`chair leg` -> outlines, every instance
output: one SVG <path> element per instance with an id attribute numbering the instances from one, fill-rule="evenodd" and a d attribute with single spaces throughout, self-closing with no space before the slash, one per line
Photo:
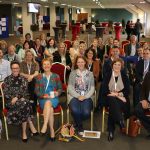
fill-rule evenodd
<path id="1" fill-rule="evenodd" d="M 69 108 L 67 108 L 67 123 L 69 123 L 70 122 L 69 117 Z"/>
<path id="2" fill-rule="evenodd" d="M 64 122 L 64 116 L 63 118 L 64 114 L 63 116 L 63 110 L 61 108 L 61 123 L 63 126 Z"/>
<path id="3" fill-rule="evenodd" d="M 103 107 L 102 118 L 102 134 L 104 131 L 104 129 L 105 127 L 104 128 L 105 124 L 104 126 L 105 122 L 104 124 L 105 118 L 105 107 Z"/>
<path id="4" fill-rule="evenodd" d="M 4 115 L 4 122 L 6 135 L 6 139 L 9 140 L 8 134 L 8 130 L 6 118 Z"/>
<path id="5" fill-rule="evenodd" d="M 93 131 L 93 111 L 91 111 L 91 131 Z"/>
<path id="6" fill-rule="evenodd" d="M 129 119 L 127 119 L 126 130 L 126 134 L 128 135 L 129 123 Z"/>
<path id="7" fill-rule="evenodd" d="M 40 124 L 39 113 L 37 111 L 37 125 L 38 131 L 40 134 Z"/>

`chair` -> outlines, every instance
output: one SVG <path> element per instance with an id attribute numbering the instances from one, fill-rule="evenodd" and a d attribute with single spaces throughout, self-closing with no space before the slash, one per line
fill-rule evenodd
<path id="1" fill-rule="evenodd" d="M 108 116 L 109 112 L 109 108 L 107 107 L 103 107 L 102 116 L 102 133 L 104 133 L 105 127 L 105 115 L 107 114 Z M 127 119 L 126 126 L 126 134 L 128 134 L 129 123 L 129 119 Z"/>
<path id="2" fill-rule="evenodd" d="M 128 40 L 124 40 L 126 41 L 122 41 L 122 49 L 124 49 L 125 45 L 129 44 L 131 42 Z"/>
<path id="3" fill-rule="evenodd" d="M 97 96 L 96 98 L 97 93 L 96 95 L 96 89 L 93 96 L 93 106 L 94 106 L 92 111 L 91 112 L 91 124 L 90 122 L 91 126 L 91 132 L 93 129 L 93 125 L 94 119 L 93 121 L 94 115 L 94 108 L 96 108 L 97 104 L 96 105 Z M 69 117 L 70 111 L 68 106 L 67 111 L 67 123 L 71 122 L 70 121 Z M 68 99 L 68 94 L 69 94 L 67 90 L 67 101 Z"/>
<path id="4" fill-rule="evenodd" d="M 63 113 L 64 115 L 63 110 L 61 106 L 62 105 L 58 105 L 55 109 L 54 107 L 54 116 L 59 115 L 61 115 L 61 125 L 63 125 L 64 121 L 64 117 Z M 38 102 L 37 107 L 37 121 L 38 131 L 40 134 L 40 116 L 43 116 L 43 111 L 40 107 Z M 57 133 L 59 129 L 58 129 L 54 132 Z"/>
<path id="5" fill-rule="evenodd" d="M 3 108 L 2 112 L 4 121 L 5 131 L 6 135 L 6 139 L 9 140 L 8 133 L 7 120 L 7 118 L 6 120 L 8 110 L 5 108 L 5 102 L 3 90 L 4 86 L 4 84 L 2 81 L 0 84 L 0 88 L 2 100 L 2 110 Z"/>
<path id="6" fill-rule="evenodd" d="M 70 40 L 65 40 L 64 43 L 66 44 L 67 48 L 67 50 L 69 50 L 72 44 Z"/>

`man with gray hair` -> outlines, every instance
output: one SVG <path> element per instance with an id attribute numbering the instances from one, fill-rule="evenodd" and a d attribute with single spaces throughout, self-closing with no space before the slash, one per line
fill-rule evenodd
<path id="1" fill-rule="evenodd" d="M 8 54 L 4 55 L 4 59 L 10 61 L 8 62 L 15 61 L 21 62 L 21 60 L 17 54 L 15 52 L 15 46 L 14 45 L 10 45 L 8 48 Z"/>

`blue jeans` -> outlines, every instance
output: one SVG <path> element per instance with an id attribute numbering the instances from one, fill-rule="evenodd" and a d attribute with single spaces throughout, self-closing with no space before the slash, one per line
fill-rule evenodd
<path id="1" fill-rule="evenodd" d="M 81 101 L 76 98 L 72 98 L 69 104 L 69 109 L 70 107 L 71 113 L 72 115 L 74 120 L 77 127 L 78 128 L 82 128 L 82 121 L 88 119 L 90 116 L 91 111 L 93 108 L 93 103 L 91 98 L 86 99 L 83 101 Z"/>

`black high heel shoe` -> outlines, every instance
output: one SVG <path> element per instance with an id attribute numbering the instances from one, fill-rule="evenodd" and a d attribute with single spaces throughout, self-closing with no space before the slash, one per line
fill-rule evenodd
<path id="1" fill-rule="evenodd" d="M 57 139 L 54 137 L 50 137 L 50 141 L 53 142 Z"/>
<path id="2" fill-rule="evenodd" d="M 114 133 L 113 132 L 109 132 L 108 135 L 108 139 L 109 143 L 111 141 L 113 141 L 114 137 Z"/>
<path id="3" fill-rule="evenodd" d="M 28 139 L 29 138 L 23 139 L 22 137 L 22 142 L 27 143 Z"/>

